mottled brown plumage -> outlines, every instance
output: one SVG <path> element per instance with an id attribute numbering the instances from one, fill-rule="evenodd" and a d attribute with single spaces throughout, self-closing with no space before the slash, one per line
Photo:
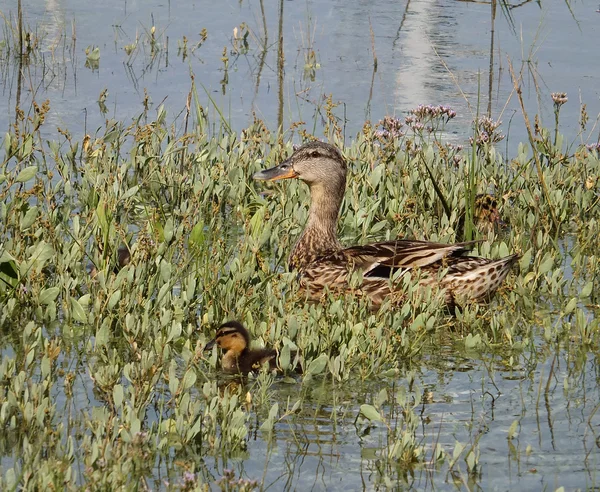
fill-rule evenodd
<path id="1" fill-rule="evenodd" d="M 277 352 L 273 349 L 250 349 L 250 337 L 247 329 L 240 323 L 236 321 L 230 321 L 221 325 L 217 331 L 215 338 L 206 345 L 205 350 L 210 350 L 215 344 L 225 351 L 221 361 L 221 366 L 224 372 L 232 374 L 246 374 L 250 372 L 257 372 L 264 364 L 268 363 L 271 370 L 277 370 Z"/>
<path id="2" fill-rule="evenodd" d="M 478 231 L 485 236 L 497 231 L 507 224 L 502 219 L 499 211 L 497 199 L 492 195 L 487 193 L 479 194 L 475 197 L 473 222 Z M 457 238 L 462 238 L 464 234 L 465 212 L 463 212 L 460 217 L 457 224 L 456 233 Z"/>
<path id="3" fill-rule="evenodd" d="M 498 288 L 519 256 L 513 255 L 497 260 L 462 255 L 473 247 L 474 242 L 445 244 L 403 239 L 344 248 L 337 239 L 337 223 L 346 181 L 346 163 L 338 149 L 328 143 L 312 142 L 301 147 L 288 159 L 276 167 L 255 174 L 254 179 L 269 180 L 299 178 L 309 185 L 311 196 L 309 218 L 303 232 L 295 244 L 289 259 L 290 267 L 299 270 L 301 283 L 312 299 L 319 299 L 326 288 L 335 291 L 349 291 L 349 275 L 356 269 L 362 270 L 363 282 L 354 293 L 369 296 L 374 306 L 379 306 L 385 298 L 391 294 L 399 300 L 402 294 L 394 288 L 405 274 L 416 269 L 420 271 L 423 285 L 438 285 L 446 289 L 446 298 L 449 305 L 453 305 L 455 298 L 481 300 L 489 298 Z M 446 274 L 438 281 L 439 270 L 446 268 Z M 393 275 L 396 280 L 394 285 L 390 280 Z"/>

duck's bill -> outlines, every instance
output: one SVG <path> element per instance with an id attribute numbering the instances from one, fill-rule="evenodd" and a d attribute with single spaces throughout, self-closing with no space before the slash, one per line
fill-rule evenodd
<path id="1" fill-rule="evenodd" d="M 257 180 L 272 181 L 294 178 L 297 177 L 297 173 L 296 173 L 291 165 L 286 162 L 272 168 L 258 172 L 253 175 L 253 179 Z"/>
<path id="2" fill-rule="evenodd" d="M 208 351 L 212 349 L 216 343 L 216 338 L 207 343 L 203 350 L 204 351 Z"/>

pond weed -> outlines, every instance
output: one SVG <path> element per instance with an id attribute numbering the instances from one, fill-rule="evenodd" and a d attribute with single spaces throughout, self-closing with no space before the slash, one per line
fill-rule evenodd
<path id="1" fill-rule="evenodd" d="M 470 406 L 481 406 L 482 417 L 472 414 L 462 422 L 446 416 L 451 394 L 439 394 L 431 374 L 444 381 L 476 360 L 485 365 L 479 394 L 501 398 L 490 381 L 499 375 L 526 381 L 536 364 L 557 358 L 552 375 L 577 402 L 582 398 L 582 368 L 598 349 L 598 282 L 599 164 L 597 151 L 581 146 L 568 154 L 559 138 L 550 139 L 542 132 L 508 161 L 491 145 L 478 147 L 475 163 L 471 152 L 446 147 L 442 134 L 403 134 L 404 125 L 388 118 L 345 144 L 330 100 L 328 133 L 348 159 L 349 175 L 338 231 L 343 244 L 388 240 L 401 236 L 448 243 L 457 240 L 459 216 L 466 209 L 469 168 L 476 166 L 476 193 L 492 193 L 501 200 L 510 225 L 483 237 L 474 254 L 498 258 L 514 250 L 522 253 L 519 273 L 511 274 L 490 305 L 467 305 L 453 318 L 444 313 L 442 296 L 434 290 L 418 288 L 419 278 L 402 278 L 406 301 L 398 310 L 388 305 L 373 313 L 364 299 L 327 292 L 319 303 L 304 303 L 285 261 L 307 217 L 307 190 L 296 183 L 283 183 L 284 193 L 267 194 L 253 184 L 250 176 L 293 150 L 258 119 L 240 134 L 210 126 L 206 113 L 197 107 L 187 134 L 176 132 L 163 106 L 153 116 L 147 110 L 128 125 L 114 120 L 79 141 L 63 129 L 58 141 L 46 143 L 39 137 L 48 105 L 22 114 L 4 140 L 0 179 L 0 353 L 0 424 L 3 430 L 1 488 L 54 488 L 162 486 L 161 479 L 180 486 L 238 480 L 268 480 L 240 466 L 260 448 L 266 471 L 285 452 L 292 475 L 302 459 L 337 460 L 347 446 L 361 446 L 362 469 L 376 487 L 408 485 L 420 473 L 429 477 L 447 474 L 461 483 L 479 483 L 486 428 L 492 424 L 484 398 L 471 397 Z M 286 379 L 263 372 L 243 386 L 219 387 L 213 356 L 201 352 L 215 325 L 232 317 L 248 325 L 258 342 L 284 351 L 298 348 L 305 375 Z M 549 193 L 544 194 L 532 152 L 545 155 L 541 168 Z M 130 252 L 130 262 L 115 272 L 121 244 Z M 553 397 L 545 381 L 535 392 L 541 399 Z M 87 268 L 91 262 L 98 272 L 92 279 Z M 515 454 L 521 445 L 511 433 Z"/>

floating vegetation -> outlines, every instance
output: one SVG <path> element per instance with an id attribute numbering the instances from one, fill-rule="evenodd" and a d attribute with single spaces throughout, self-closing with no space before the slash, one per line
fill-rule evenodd
<path id="1" fill-rule="evenodd" d="M 597 488 L 598 428 L 597 361 L 600 350 L 600 163 L 597 143 L 567 144 L 557 128 L 563 96 L 556 96 L 556 125 L 550 130 L 540 123 L 509 158 L 496 148 L 503 136 L 501 123 L 487 116 L 473 122 L 472 142 L 447 142 L 443 129 L 457 114 L 447 106 L 419 106 L 405 118 L 388 116 L 366 123 L 356 138 L 344 139 L 343 120 L 331 95 L 318 104 L 322 126 L 297 122 L 283 136 L 258 118 L 237 134 L 209 94 L 198 94 L 193 74 L 184 110 L 172 117 L 165 103 L 152 108 L 150 94 L 140 90 L 144 110 L 132 120 L 107 119 L 108 88 L 99 88 L 96 98 L 103 125 L 78 137 L 74 129 L 51 121 L 52 99 L 17 103 L 0 155 L 0 489 L 207 489 L 238 490 L 336 487 L 386 489 L 456 487 L 475 488 L 514 479 L 520 488 L 539 488 L 540 472 L 552 486 Z M 336 235 L 344 246 L 406 238 L 450 244 L 469 236 L 477 241 L 472 254 L 497 259 L 519 251 L 518 265 L 488 303 L 466 303 L 452 316 L 446 311 L 443 293 L 420 287 L 418 275 L 402 278 L 402 303 L 385 300 L 378 311 L 352 291 L 327 292 L 311 303 L 298 287 L 297 272 L 288 268 L 288 257 L 308 218 L 309 189 L 290 179 L 276 193 L 253 181 L 252 176 L 293 154 L 293 143 L 326 140 L 342 151 L 349 169 Z M 268 358 L 276 354 L 282 375 L 266 366 L 243 377 L 222 370 L 220 351 L 204 349 L 222 323 L 235 318 L 246 327 L 254 349 L 269 347 Z M 168 37 L 153 24 L 119 47 L 125 65 L 147 47 L 149 62 L 167 55 Z M 249 28 L 238 24 L 229 47 L 220 47 L 223 92 L 236 68 L 232 58 L 245 56 L 261 44 Z M 309 67 L 306 83 L 318 73 L 319 59 L 310 34 L 298 59 Z M 184 38 L 177 47 L 183 61 L 208 39 L 204 29 L 195 40 Z M 39 40 L 30 35 L 27 51 L 32 63 L 39 54 Z M 9 37 L 2 48 L 3 62 L 16 44 Z M 358 289 L 363 280 L 358 272 L 348 282 Z M 576 465 L 581 474 L 563 473 Z"/>
<path id="2" fill-rule="evenodd" d="M 75 142 L 66 131 L 62 140 L 45 145 L 38 136 L 46 105 L 32 117 L 23 117 L 5 138 L 1 173 L 0 322 L 4 338 L 0 371 L 0 419 L 11 464 L 2 472 L 2 488 L 60 486 L 116 487 L 157 480 L 156 462 L 168 483 L 217 483 L 232 479 L 230 472 L 198 467 L 198 456 L 214 455 L 223 464 L 248 452 L 249 436 L 259 431 L 267 444 L 280 432 L 309 423 L 314 397 L 307 396 L 321 386 L 344 400 L 345 384 L 380 387 L 357 396 L 336 411 L 356 415 L 359 435 L 375 425 L 384 443 L 369 441 L 380 485 L 389 486 L 410 470 L 428 463 L 460 475 L 459 459 L 470 476 L 476 477 L 482 448 L 476 442 L 427 444 L 418 416 L 426 407 L 415 371 L 422 357 L 448 345 L 462 344 L 465 352 L 491 355 L 499 351 L 512 364 L 529 352 L 536 337 L 569 348 L 573 340 L 598 350 L 598 196 L 599 155 L 584 148 L 568 158 L 573 165 L 549 165 L 544 168 L 552 204 L 545 204 L 527 146 L 508 163 L 490 146 L 485 157 L 476 160 L 478 190 L 494 189 L 510 219 L 510 227 L 497 233 L 492 229 L 476 248 L 479 255 L 499 257 L 514 249 L 522 252 L 519 275 L 510 276 L 491 305 L 468 305 L 452 319 L 413 283 L 405 283 L 406 301 L 401 307 L 370 312 L 368 304 L 352 295 L 329 294 L 316 304 L 305 304 L 284 264 L 307 215 L 307 190 L 296 183 L 286 184 L 286 193 L 265 197 L 252 185 L 252 175 L 291 151 L 291 144 L 280 145 L 260 121 L 242 132 L 209 137 L 202 132 L 203 121 L 190 136 L 173 135 L 163 108 L 154 121 L 125 127 L 109 119 L 102 133 Z M 418 151 L 410 137 L 399 134 L 383 147 L 377 130 L 365 132 L 343 150 L 351 169 L 339 227 L 343 243 L 387 240 L 402 236 L 447 243 L 455 241 L 469 157 L 450 167 L 436 145 L 421 142 Z M 295 347 L 306 374 L 285 380 L 295 389 L 288 398 L 278 378 L 263 372 L 243 385 L 217 385 L 215 354 L 202 351 L 217 323 L 232 316 L 241 319 L 260 342 L 288 354 Z M 558 242 L 546 207 L 554 207 L 562 227 Z M 448 200 L 451 212 L 447 215 L 431 185 L 433 179 Z"/>

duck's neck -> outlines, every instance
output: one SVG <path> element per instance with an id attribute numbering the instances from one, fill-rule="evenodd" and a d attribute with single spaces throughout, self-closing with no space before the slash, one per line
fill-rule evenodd
<path id="1" fill-rule="evenodd" d="M 343 183 L 339 183 L 334 186 L 320 183 L 311 185 L 311 203 L 308 220 L 304 230 L 293 248 L 289 261 L 291 268 L 302 269 L 317 257 L 330 252 L 338 250 L 342 247 L 337 238 L 337 223 L 345 186 L 345 178 Z"/>

